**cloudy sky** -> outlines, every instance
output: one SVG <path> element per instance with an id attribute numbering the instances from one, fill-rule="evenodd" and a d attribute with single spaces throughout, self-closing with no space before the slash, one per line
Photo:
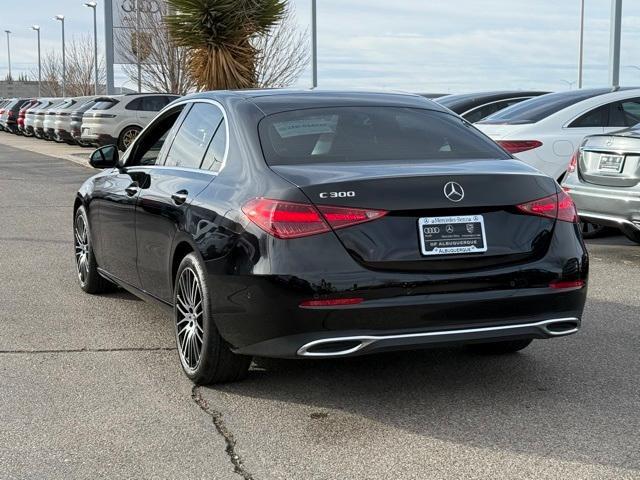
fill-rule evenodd
<path id="1" fill-rule="evenodd" d="M 390 88 L 426 92 L 453 92 L 500 88 L 533 88 L 555 90 L 568 88 L 567 83 L 576 81 L 579 14 L 580 0 L 396 0 L 392 2 L 377 0 L 318 0 L 319 82 L 321 87 Z M 56 14 L 65 14 L 67 18 L 67 37 L 91 34 L 92 26 L 91 10 L 82 6 L 83 0 L 4 0 L 0 16 L 0 31 L 11 30 L 12 75 L 32 72 L 37 67 L 36 34 L 28 28 L 37 23 L 42 27 L 43 50 L 60 49 L 60 24 L 51 18 Z M 610 0 L 586 0 L 585 55 L 585 86 L 606 85 L 609 44 Z M 628 85 L 640 85 L 640 70 L 628 66 L 640 64 L 640 2 L 625 0 L 623 7 L 622 62 L 621 83 Z M 300 28 L 309 28 L 310 0 L 291 0 Z M 6 35 L 0 36 L 0 77 L 7 74 Z M 310 85 L 310 73 L 306 72 L 297 84 L 302 87 Z M 133 87 L 122 74 L 118 74 L 116 84 Z M 102 40 L 102 1 L 99 0 L 99 35 Z"/>

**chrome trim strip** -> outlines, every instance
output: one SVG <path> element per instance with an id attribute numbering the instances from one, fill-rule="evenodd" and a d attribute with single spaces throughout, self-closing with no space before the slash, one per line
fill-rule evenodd
<path id="1" fill-rule="evenodd" d="M 597 153 L 614 154 L 624 156 L 628 155 L 633 156 L 640 155 L 640 151 L 630 150 L 615 150 L 610 148 L 600 147 L 596 147 L 584 146 L 579 148 L 582 153 L 586 152 L 591 153 Z"/>
<path id="2" fill-rule="evenodd" d="M 463 329 L 407 334 L 389 335 L 371 336 L 367 335 L 327 338 L 313 341 L 305 344 L 298 349 L 297 355 L 309 357 L 332 357 L 348 355 L 357 352 L 378 341 L 400 339 L 434 337 L 453 335 L 481 333 L 515 330 L 526 328 L 538 328 L 548 335 L 554 337 L 564 336 L 575 333 L 580 329 L 580 319 L 573 317 L 567 318 L 552 319 L 532 323 Z M 308 350 L 316 346 L 336 342 L 361 342 L 356 346 L 345 350 L 334 352 L 309 352 Z M 555 332 L 548 329 L 549 325 L 565 322 L 575 322 L 579 325 L 572 329 L 560 332 Z"/>

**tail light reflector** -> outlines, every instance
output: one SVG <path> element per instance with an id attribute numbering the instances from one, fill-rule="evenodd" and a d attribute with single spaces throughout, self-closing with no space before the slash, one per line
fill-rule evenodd
<path id="1" fill-rule="evenodd" d="M 333 299 L 315 300 L 310 300 L 304 301 L 300 303 L 300 307 L 330 307 L 341 306 L 356 305 L 361 303 L 365 300 L 362 298 L 337 298 Z"/>
<path id="2" fill-rule="evenodd" d="M 578 216 L 576 208 L 570 196 L 562 190 L 558 194 L 554 194 L 543 198 L 522 204 L 517 205 L 518 210 L 527 214 L 545 217 L 573 223 L 578 223 Z"/>
<path id="3" fill-rule="evenodd" d="M 555 289 L 565 289 L 582 288 L 585 284 L 584 280 L 577 280 L 567 281 L 555 280 L 557 281 L 552 281 L 549 285 L 550 288 Z"/>
<path id="4" fill-rule="evenodd" d="M 387 211 L 342 207 L 326 206 L 322 205 L 316 206 L 310 204 L 277 200 L 264 198 L 258 198 L 249 201 L 241 208 L 245 215 L 254 223 L 264 231 L 278 238 L 287 239 L 303 237 L 328 232 L 332 229 L 338 229 L 370 221 L 384 216 Z"/>
<path id="5" fill-rule="evenodd" d="M 526 140 L 522 141 L 512 140 L 500 140 L 496 142 L 503 147 L 507 151 L 512 154 L 520 153 L 537 148 L 543 145 L 543 143 L 539 141 L 535 140 Z"/>

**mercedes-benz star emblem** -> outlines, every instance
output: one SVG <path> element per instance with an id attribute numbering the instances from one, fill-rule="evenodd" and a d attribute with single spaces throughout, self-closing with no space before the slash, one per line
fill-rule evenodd
<path id="1" fill-rule="evenodd" d="M 614 141 L 613 137 L 608 137 L 608 139 L 606 141 L 606 146 L 612 146 L 614 142 Z"/>
<path id="2" fill-rule="evenodd" d="M 464 197 L 464 191 L 461 185 L 455 182 L 447 182 L 444 187 L 444 194 L 449 200 L 453 202 L 457 202 L 461 201 Z"/>

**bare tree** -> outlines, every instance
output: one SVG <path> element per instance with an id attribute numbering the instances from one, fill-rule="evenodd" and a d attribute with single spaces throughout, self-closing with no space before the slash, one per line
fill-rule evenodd
<path id="1" fill-rule="evenodd" d="M 295 23 L 294 11 L 289 6 L 281 21 L 268 32 L 253 39 L 254 46 L 259 53 L 257 59 L 256 70 L 258 87 L 263 88 L 277 88 L 290 86 L 298 79 L 310 62 L 308 30 L 300 31 Z"/>
<path id="2" fill-rule="evenodd" d="M 189 54 L 188 49 L 175 45 L 163 20 L 158 14 L 141 12 L 139 16 L 133 15 L 129 18 L 125 18 L 123 22 L 127 28 L 118 29 L 115 40 L 118 48 L 127 63 L 123 66 L 123 70 L 134 83 L 138 84 L 138 55 L 141 62 L 141 85 L 145 90 L 179 94 L 183 95 L 195 90 L 195 83 L 189 73 L 188 68 Z"/>
<path id="3" fill-rule="evenodd" d="M 83 35 L 78 39 L 74 37 L 66 46 L 66 74 L 65 95 L 71 97 L 92 95 L 95 91 L 94 70 L 94 52 L 91 40 L 88 35 Z M 44 96 L 58 97 L 62 95 L 62 87 L 63 71 L 61 54 L 50 50 L 42 57 L 42 92 Z M 98 58 L 99 85 L 104 84 L 106 79 L 103 57 Z M 37 79 L 37 72 L 32 72 L 31 77 Z"/>

